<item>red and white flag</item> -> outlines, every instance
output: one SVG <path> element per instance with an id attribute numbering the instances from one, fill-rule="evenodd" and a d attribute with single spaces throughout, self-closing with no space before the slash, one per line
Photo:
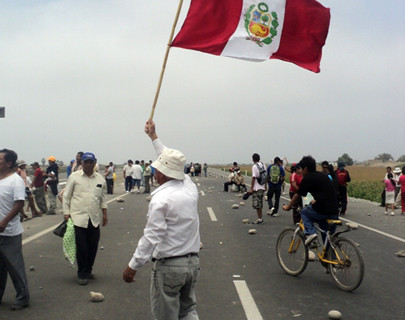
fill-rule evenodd
<path id="1" fill-rule="evenodd" d="M 178 47 L 200 51 L 211 54 L 257 61 L 271 59 L 279 59 L 290 62 L 314 72 L 320 72 L 319 68 L 322 52 L 328 33 L 330 18 L 330 10 L 314 0 L 192 0 L 189 11 L 181 29 L 172 43 L 172 47 Z"/>

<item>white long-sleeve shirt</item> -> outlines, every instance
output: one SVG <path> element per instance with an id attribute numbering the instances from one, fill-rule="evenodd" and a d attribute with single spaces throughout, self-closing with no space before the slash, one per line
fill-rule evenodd
<path id="1" fill-rule="evenodd" d="M 198 189 L 187 174 L 184 180 L 170 180 L 163 184 L 152 193 L 152 197 L 147 214 L 148 220 L 144 230 L 144 236 L 139 240 L 137 248 L 132 258 L 129 263 L 129 267 L 134 270 L 138 269 L 148 262 L 153 257 L 158 259 L 182 255 L 199 252 L 200 244 L 199 223 L 199 219 L 197 207 L 198 197 Z M 157 139 L 152 142 L 159 157 L 164 147 L 161 140 Z"/>

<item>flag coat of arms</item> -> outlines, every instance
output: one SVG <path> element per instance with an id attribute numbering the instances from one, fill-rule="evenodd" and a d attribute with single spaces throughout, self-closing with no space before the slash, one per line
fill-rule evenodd
<path id="1" fill-rule="evenodd" d="M 290 62 L 314 72 L 320 72 L 320 62 L 322 55 L 322 49 L 327 37 L 330 20 L 330 10 L 314 0 L 191 0 L 189 11 L 181 29 L 170 46 L 194 50 L 217 55 L 256 61 L 261 61 L 269 59 L 279 59 Z"/>

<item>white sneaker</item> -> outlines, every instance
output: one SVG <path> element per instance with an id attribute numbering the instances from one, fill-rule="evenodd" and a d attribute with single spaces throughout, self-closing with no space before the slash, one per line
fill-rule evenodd
<path id="1" fill-rule="evenodd" d="M 316 237 L 317 239 L 317 234 L 315 233 L 307 236 L 305 241 L 305 245 L 307 245 L 312 242 Z"/>
<path id="2" fill-rule="evenodd" d="M 392 216 L 396 215 L 395 214 L 392 210 L 391 215 Z"/>
<path id="3" fill-rule="evenodd" d="M 385 211 L 385 215 L 388 215 L 388 213 L 389 212 Z"/>
<path id="4" fill-rule="evenodd" d="M 273 206 L 272 208 L 268 210 L 267 215 L 272 215 L 273 212 L 275 208 Z"/>

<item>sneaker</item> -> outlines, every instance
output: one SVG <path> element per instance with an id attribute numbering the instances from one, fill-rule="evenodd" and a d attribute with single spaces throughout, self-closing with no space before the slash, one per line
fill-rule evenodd
<path id="1" fill-rule="evenodd" d="M 395 214 L 392 210 L 391 215 L 392 216 L 396 215 Z"/>
<path id="2" fill-rule="evenodd" d="M 276 212 L 271 215 L 273 217 L 277 217 L 280 215 Z"/>
<path id="3" fill-rule="evenodd" d="M 253 223 L 255 224 L 259 224 L 263 223 L 263 219 L 258 219 Z"/>
<path id="4" fill-rule="evenodd" d="M 10 308 L 10 310 L 15 311 L 17 311 L 28 307 L 29 305 L 27 304 L 23 305 L 19 304 L 13 304 Z"/>
<path id="5" fill-rule="evenodd" d="M 388 213 L 389 212 L 385 211 L 385 215 L 388 215 Z"/>
<path id="6" fill-rule="evenodd" d="M 307 245 L 312 242 L 316 237 L 317 239 L 317 235 L 315 232 L 314 234 L 308 235 L 306 236 L 305 245 Z"/>
<path id="7" fill-rule="evenodd" d="M 272 215 L 275 208 L 273 206 L 272 209 L 271 207 L 267 213 L 267 215 Z"/>
<path id="8" fill-rule="evenodd" d="M 81 285 L 87 285 L 88 283 L 88 279 L 86 279 L 78 278 L 77 281 L 78 284 Z"/>

